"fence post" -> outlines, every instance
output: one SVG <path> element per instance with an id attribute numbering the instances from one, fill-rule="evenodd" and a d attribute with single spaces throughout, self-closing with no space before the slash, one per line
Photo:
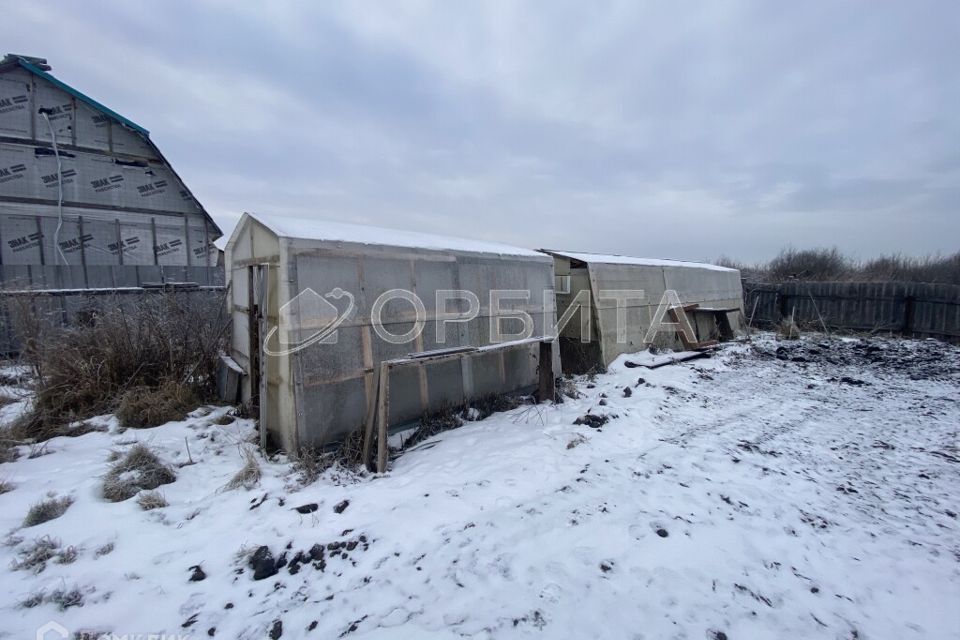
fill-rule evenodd
<path id="1" fill-rule="evenodd" d="M 548 340 L 540 341 L 539 348 L 539 381 L 538 394 L 537 398 L 539 402 L 544 402 L 548 400 L 555 400 L 555 378 L 553 368 L 553 342 Z"/>
<path id="2" fill-rule="evenodd" d="M 777 292 L 779 307 L 779 316 L 778 322 L 782 321 L 787 315 L 787 300 L 788 296 L 783 293 L 783 286 L 782 284 L 778 286 Z"/>
<path id="3" fill-rule="evenodd" d="M 912 335 L 914 310 L 915 296 L 909 295 L 904 297 L 904 316 L 902 326 L 902 333 L 907 336 Z"/>

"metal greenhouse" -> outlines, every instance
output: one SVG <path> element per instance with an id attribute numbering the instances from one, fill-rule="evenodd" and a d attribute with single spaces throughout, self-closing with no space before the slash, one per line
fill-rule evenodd
<path id="1" fill-rule="evenodd" d="M 262 423 L 278 445 L 289 452 L 339 441 L 358 429 L 365 429 L 368 448 L 375 419 L 381 467 L 385 464 L 385 430 L 415 421 L 424 415 L 491 395 L 534 390 L 548 375 L 552 398 L 552 372 L 559 362 L 548 335 L 555 324 L 552 258 L 539 252 L 503 245 L 373 227 L 244 213 L 227 244 L 226 259 L 233 324 L 232 357 L 244 371 L 241 398 L 257 407 Z"/>
<path id="2" fill-rule="evenodd" d="M 558 316 L 562 317 L 573 304 L 572 317 L 560 330 L 559 343 L 565 370 L 579 372 L 608 366 L 617 356 L 642 350 L 650 343 L 650 330 L 660 310 L 663 321 L 679 323 L 686 331 L 658 333 L 656 339 L 665 346 L 690 348 L 717 339 L 727 337 L 742 329 L 742 286 L 738 270 L 708 264 L 613 255 L 543 250 L 554 258 L 557 289 Z M 620 336 L 617 332 L 618 294 L 623 315 Z M 590 309 L 590 317 L 584 317 L 583 309 Z M 587 301 L 583 308 L 577 305 L 578 297 L 580 302 Z M 668 291 L 676 291 L 676 300 L 670 295 Z"/>

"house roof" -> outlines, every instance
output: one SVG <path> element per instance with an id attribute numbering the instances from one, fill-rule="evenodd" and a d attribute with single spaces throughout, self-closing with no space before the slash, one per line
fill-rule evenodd
<path id="1" fill-rule="evenodd" d="M 7 54 L 0 64 L 0 72 L 6 66 L 18 66 L 50 82 L 62 90 L 91 107 L 107 115 L 119 123 L 149 138 L 149 131 L 74 88 L 68 85 L 47 72 L 50 68 L 43 59 L 35 58 L 13 54 Z"/>
<path id="2" fill-rule="evenodd" d="M 53 76 L 48 72 L 51 68 L 45 59 L 15 54 L 7 54 L 0 62 L 0 73 L 14 67 L 19 67 L 45 80 L 94 109 L 106 115 L 121 125 L 141 135 L 178 179 L 180 183 L 193 197 L 207 221 L 213 227 L 215 239 L 223 236 L 223 232 L 176 171 L 150 138 L 150 134 L 148 130 L 116 112 Z"/>
<path id="3" fill-rule="evenodd" d="M 701 263 L 664 259 L 635 257 L 612 254 L 603 254 L 543 249 L 543 252 L 554 256 L 565 257 L 587 263 L 660 267 L 680 267 L 705 269 L 728 272 L 734 272 L 738 270 L 706 263 Z"/>
<path id="4" fill-rule="evenodd" d="M 308 219 L 257 213 L 245 213 L 243 217 L 248 217 L 260 223 L 276 235 L 283 238 L 354 243 L 358 244 L 483 253 L 528 257 L 544 257 L 542 253 L 532 250 L 494 242 L 453 237 L 417 232 L 315 219 Z M 242 226 L 242 221 L 237 227 Z"/>

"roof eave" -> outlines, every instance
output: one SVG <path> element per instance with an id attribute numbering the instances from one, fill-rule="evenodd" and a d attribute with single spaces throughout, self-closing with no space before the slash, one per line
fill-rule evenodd
<path id="1" fill-rule="evenodd" d="M 50 82 L 59 88 L 85 103 L 89 106 L 109 116 L 120 124 L 129 128 L 149 138 L 149 131 L 143 127 L 126 118 L 53 76 L 39 67 L 21 58 L 17 59 L 19 66 L 32 73 Z"/>

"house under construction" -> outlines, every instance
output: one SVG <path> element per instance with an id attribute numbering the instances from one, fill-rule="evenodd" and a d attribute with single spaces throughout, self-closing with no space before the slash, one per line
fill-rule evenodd
<path id="1" fill-rule="evenodd" d="M 212 285 L 223 284 L 222 267 L 217 266 L 217 251 L 212 242 L 223 234 L 150 138 L 149 131 L 54 77 L 44 59 L 8 54 L 0 62 L 0 286 L 7 290 L 32 289 L 109 289 L 172 281 Z"/>

